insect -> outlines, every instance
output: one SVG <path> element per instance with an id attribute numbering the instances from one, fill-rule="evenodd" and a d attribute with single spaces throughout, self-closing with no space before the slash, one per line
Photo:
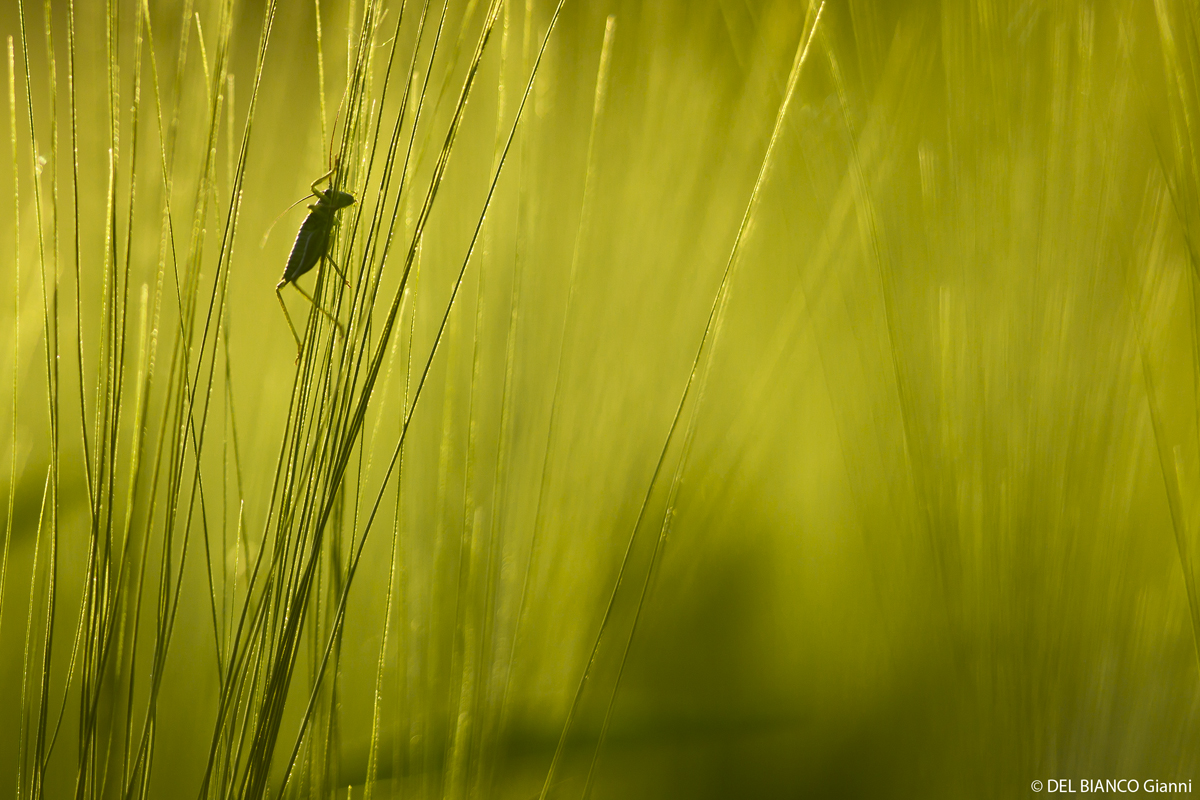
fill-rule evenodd
<path id="1" fill-rule="evenodd" d="M 310 186 L 312 194 L 318 201 L 307 206 L 309 213 L 301 225 L 281 279 L 275 289 L 277 297 L 297 345 L 298 359 L 302 343 L 285 305 L 280 291 L 289 283 L 319 311 L 332 321 L 340 333 L 341 327 L 336 318 L 318 304 L 315 299 L 296 283 L 297 279 L 308 272 L 323 259 L 327 260 L 345 283 L 345 278 L 328 254 L 332 229 L 335 223 L 337 212 L 357 202 L 352 194 L 334 189 L 331 182 L 330 187 L 324 190 L 317 188 L 320 183 L 334 176 L 337 167 L 336 162 L 334 168 L 314 181 Z"/>

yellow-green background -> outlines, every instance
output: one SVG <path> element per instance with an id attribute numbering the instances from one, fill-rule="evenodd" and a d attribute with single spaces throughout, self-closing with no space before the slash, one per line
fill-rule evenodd
<path id="1" fill-rule="evenodd" d="M 392 477 L 350 593 L 342 640 L 323 696 L 332 716 L 309 735 L 331 754 L 301 792 L 380 797 L 537 797 L 631 538 L 630 559 L 548 796 L 580 797 L 637 608 L 641 608 L 594 775 L 592 797 L 1027 797 L 1034 779 L 1195 779 L 1200 730 L 1193 554 L 1200 522 L 1200 311 L 1200 13 L 1190 2 L 827 1 L 772 144 L 794 61 L 817 9 L 797 0 L 567 0 L 552 35 L 408 434 L 398 502 Z M 152 42 L 164 114 L 180 109 L 171 203 L 177 246 L 186 247 L 208 129 L 204 57 L 213 62 L 221 4 L 196 0 L 183 73 L 176 79 L 183 1 L 151 0 L 133 159 L 136 3 L 116 0 L 114 48 L 105 49 L 105 3 L 75 0 L 78 207 L 73 201 L 67 79 L 67 2 L 51 1 L 58 142 L 54 144 L 44 5 L 25 1 L 26 61 L 15 0 L 0 7 L 0 35 L 15 37 L 17 173 L 0 157 L 0 461 L 8 551 L 0 626 L 0 796 L 28 795 L 40 676 L 47 675 L 50 726 L 65 708 L 41 792 L 71 797 L 79 767 L 79 680 L 69 681 L 90 542 L 81 432 L 102 406 L 123 408 L 114 507 L 126 514 L 136 386 L 98 403 L 111 104 L 120 111 L 114 251 L 129 246 L 128 370 L 141 364 L 139 293 L 156 285 L 165 194 L 150 72 Z M 201 364 L 216 363 L 195 516 L 159 705 L 148 797 L 195 796 L 213 733 L 218 681 L 207 565 L 233 581 L 239 508 L 250 540 L 262 537 L 296 373 L 293 342 L 272 293 L 304 211 L 292 210 L 259 247 L 269 223 L 327 169 L 329 140 L 364 2 L 320 2 L 325 104 L 320 106 L 314 3 L 288 0 L 276 8 L 249 140 L 220 344 Z M 553 4 L 513 0 L 500 8 L 423 242 L 418 267 L 346 481 L 337 527 L 350 541 L 355 503 L 374 500 L 401 426 L 407 358 L 415 380 L 429 355 Z M 415 147 L 414 187 L 383 270 L 380 319 L 397 285 L 412 226 L 489 4 L 451 1 Z M 236 88 L 217 136 L 198 316 L 206 310 L 249 105 L 264 3 L 232 3 L 228 68 Z M 49 668 L 38 646 L 47 624 L 51 456 L 42 275 L 59 285 L 60 452 L 53 644 Z M 320 634 L 309 627 L 274 759 L 290 753 Z M 108 703 L 132 674 L 144 687 L 151 630 L 142 628 L 143 656 L 109 669 Z M 169 260 L 155 374 L 179 323 Z M 673 436 L 667 437 L 717 298 L 724 296 Z M 408 1 L 397 60 L 406 66 L 420 8 Z M 392 0 L 373 44 L 385 56 L 401 6 Z M 600 113 L 594 100 L 607 23 L 611 39 Z M 157 426 L 167 391 L 152 382 L 147 424 Z M 491 650 L 470 653 L 484 619 L 495 619 Z M 393 76 L 382 109 L 389 125 L 405 80 Z M 37 156 L 44 242 L 39 252 L 34 187 Z M 152 616 L 158 571 L 151 565 L 143 607 Z M 145 523 L 148 477 L 129 513 Z M 290 288 L 283 293 L 298 323 L 307 306 Z M 361 208 L 372 208 L 377 184 L 357 185 Z M 49 192 L 58 181 L 57 260 Z M 641 528 L 633 527 L 663 453 Z M 467 684 L 481 687 L 469 708 L 457 699 Z M 140 727 L 147 697 L 137 689 L 133 713 Z M 200 503 L 214 546 L 205 554 Z M 87 793 L 120 797 L 112 781 Z M 344 211 L 338 253 L 351 244 Z M 118 67 L 115 102 L 105 80 Z"/>

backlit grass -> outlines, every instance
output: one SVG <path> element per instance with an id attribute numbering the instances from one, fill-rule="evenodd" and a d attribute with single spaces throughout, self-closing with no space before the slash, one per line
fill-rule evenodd
<path id="1" fill-rule="evenodd" d="M 0 168 L 0 282 L 11 300 L 0 304 L 0 509 L 0 787 L 18 797 L 1014 797 L 1049 779 L 1195 780 L 1200 620 L 1194 561 L 1200 513 L 1200 159 L 1200 15 L 1189 2 L 1118 3 L 471 0 L 15 1 L 1 8 L 10 148 Z M 306 209 L 285 210 L 336 164 L 330 185 L 358 199 L 337 216 L 331 259 L 298 280 L 342 330 L 289 287 L 282 294 L 303 341 L 300 356 L 272 293 Z"/>

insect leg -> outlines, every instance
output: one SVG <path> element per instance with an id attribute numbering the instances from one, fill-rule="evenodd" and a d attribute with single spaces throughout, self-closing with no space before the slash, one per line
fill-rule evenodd
<path id="1" fill-rule="evenodd" d="M 333 269 L 342 280 L 346 288 L 350 285 L 345 275 L 330 255 L 326 254 L 325 257 L 328 261 Z"/>
<path id="2" fill-rule="evenodd" d="M 335 167 L 312 182 L 310 186 L 313 195 L 321 196 L 321 192 L 317 188 L 318 184 L 332 176 L 336 168 Z"/>
<path id="3" fill-rule="evenodd" d="M 300 354 L 302 347 L 301 340 L 290 317 L 290 315 L 282 298 L 281 290 L 286 284 L 282 282 L 276 286 L 276 295 L 285 316 L 285 319 L 292 333 L 297 345 L 297 363 L 299 360 Z"/>
<path id="4" fill-rule="evenodd" d="M 337 318 L 320 306 L 315 299 L 301 288 L 297 283 L 293 282 L 291 285 L 314 306 L 317 310 L 328 318 L 335 326 L 339 336 L 345 336 L 341 326 Z"/>
<path id="5" fill-rule="evenodd" d="M 310 187 L 313 194 L 319 197 L 321 196 L 321 192 L 317 189 L 317 185 L 329 178 L 335 173 L 339 165 L 339 159 L 335 157 L 332 161 L 332 166 L 330 170 L 312 182 Z"/>

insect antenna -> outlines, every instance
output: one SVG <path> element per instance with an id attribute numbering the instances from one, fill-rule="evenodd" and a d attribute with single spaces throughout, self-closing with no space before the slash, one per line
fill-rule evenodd
<path id="1" fill-rule="evenodd" d="M 340 154 L 335 157 L 333 153 L 333 146 L 335 137 L 331 134 L 327 156 L 327 164 L 331 167 L 328 171 L 314 181 L 311 186 L 312 191 L 307 195 L 294 202 L 281 212 L 271 223 L 264 234 L 260 243 L 260 249 L 264 248 L 273 229 L 290 210 L 303 203 L 311 197 L 321 197 L 315 188 L 318 183 L 327 178 L 334 178 L 331 182 L 331 188 L 335 188 L 337 171 L 340 166 Z M 336 130 L 337 124 L 343 110 L 349 86 L 346 86 L 335 114 L 333 129 Z"/>
<path id="2" fill-rule="evenodd" d="M 314 196 L 314 193 L 310 193 L 291 204 L 274 219 L 264 234 L 260 243 L 260 249 L 265 248 L 269 236 L 276 224 L 292 209 Z"/>

